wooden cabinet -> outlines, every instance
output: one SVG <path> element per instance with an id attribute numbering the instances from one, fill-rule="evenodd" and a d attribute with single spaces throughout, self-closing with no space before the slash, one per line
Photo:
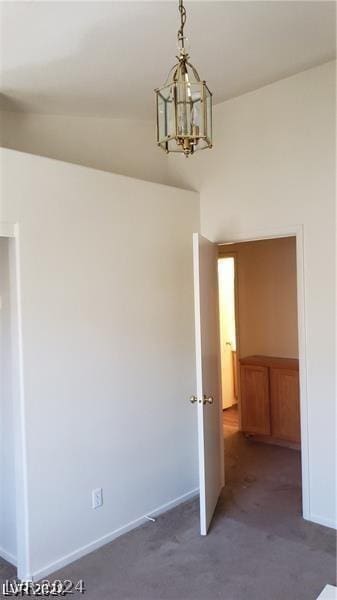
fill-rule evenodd
<path id="1" fill-rule="evenodd" d="M 269 391 L 268 370 L 266 367 L 255 365 L 243 365 L 241 368 L 241 410 L 242 430 L 252 433 L 270 435 L 270 412 Z"/>
<path id="2" fill-rule="evenodd" d="M 274 437 L 296 443 L 300 443 L 300 418 L 299 395 L 299 379 L 298 370 L 270 368 L 270 391 L 271 413 L 271 430 Z"/>
<path id="3" fill-rule="evenodd" d="M 265 436 L 265 441 L 286 442 L 295 445 L 300 444 L 300 420 L 298 360 L 260 356 L 251 356 L 240 360 L 241 410 L 241 423 L 243 431 L 252 435 Z"/>

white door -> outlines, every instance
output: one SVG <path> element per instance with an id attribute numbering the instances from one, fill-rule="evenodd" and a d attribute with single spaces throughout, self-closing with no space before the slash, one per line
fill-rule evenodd
<path id="1" fill-rule="evenodd" d="M 224 465 L 220 371 L 219 313 L 217 267 L 217 246 L 195 232 L 193 239 L 195 313 L 196 366 L 197 384 L 199 471 L 200 499 L 200 526 L 202 535 L 206 535 L 222 488 L 224 484 Z"/>

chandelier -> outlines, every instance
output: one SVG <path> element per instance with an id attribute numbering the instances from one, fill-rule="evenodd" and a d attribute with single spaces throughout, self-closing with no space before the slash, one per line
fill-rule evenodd
<path id="1" fill-rule="evenodd" d="M 157 128 L 157 145 L 167 152 L 181 152 L 187 157 L 198 150 L 212 147 L 212 95 L 205 82 L 201 80 L 196 69 L 189 61 L 189 56 L 185 46 L 184 28 L 186 21 L 186 10 L 183 4 L 183 0 L 179 0 L 179 8 L 181 23 L 178 32 L 178 62 L 171 70 L 164 86 L 155 90 L 156 98 Z"/>

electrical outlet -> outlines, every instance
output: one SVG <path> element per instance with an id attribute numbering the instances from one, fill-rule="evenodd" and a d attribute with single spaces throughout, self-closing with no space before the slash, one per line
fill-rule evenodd
<path id="1" fill-rule="evenodd" d="M 92 491 L 92 508 L 95 509 L 96 509 L 102 506 L 103 504 L 103 492 L 102 488 L 97 488 L 93 490 Z"/>

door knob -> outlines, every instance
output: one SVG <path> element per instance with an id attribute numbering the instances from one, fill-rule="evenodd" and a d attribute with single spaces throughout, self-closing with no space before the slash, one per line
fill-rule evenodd
<path id="1" fill-rule="evenodd" d="M 190 397 L 190 401 L 193 405 L 196 401 L 197 403 L 197 397 L 193 395 Z"/>
<path id="2" fill-rule="evenodd" d="M 207 397 L 205 394 L 203 397 L 203 403 L 205 406 L 208 402 L 208 404 L 213 404 L 214 402 L 214 400 L 212 396 Z"/>

